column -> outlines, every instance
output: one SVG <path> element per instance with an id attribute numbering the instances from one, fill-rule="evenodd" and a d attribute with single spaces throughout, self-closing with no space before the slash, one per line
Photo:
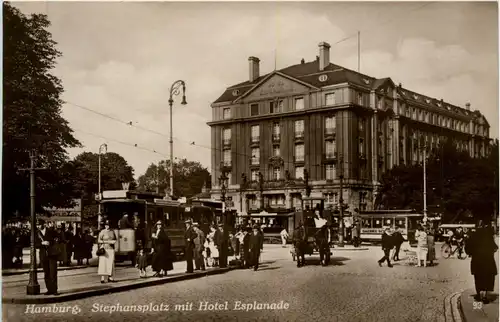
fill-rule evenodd
<path id="1" fill-rule="evenodd" d="M 377 111 L 374 111 L 374 113 L 371 118 L 371 122 L 372 150 L 371 156 L 372 172 L 372 180 L 375 185 L 378 181 L 378 118 Z"/>
<path id="2" fill-rule="evenodd" d="M 289 191 L 285 191 L 285 206 L 287 209 L 291 209 L 292 208 L 292 204 L 291 195 Z"/>
<path id="3" fill-rule="evenodd" d="M 393 154 L 394 166 L 396 166 L 400 165 L 400 127 L 399 116 L 396 116 L 394 120 L 393 121 L 393 126 L 394 130 L 393 134 Z"/>

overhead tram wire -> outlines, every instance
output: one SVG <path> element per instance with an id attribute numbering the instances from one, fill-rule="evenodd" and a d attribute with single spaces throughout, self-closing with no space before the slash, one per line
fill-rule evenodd
<path id="1" fill-rule="evenodd" d="M 71 105 L 81 108 L 101 116 L 132 127 L 135 127 L 142 130 L 159 135 L 164 137 L 169 138 L 166 134 L 135 125 L 131 121 L 127 122 L 103 113 L 94 110 L 88 107 L 78 104 L 66 102 Z M 199 147 L 215 151 L 222 152 L 226 149 L 223 148 L 218 148 L 201 145 L 197 144 L 193 141 L 188 141 L 174 137 L 172 138 L 180 142 L 185 143 L 186 145 Z M 231 153 L 237 156 L 241 156 L 250 158 L 255 157 L 252 155 L 245 154 L 243 153 L 233 152 Z M 115 140 L 115 142 L 126 145 L 137 147 L 132 144 L 118 141 Z M 290 164 L 294 164 L 297 162 L 283 159 L 284 163 Z M 80 130 L 74 130 L 91 135 L 95 136 L 100 137 L 100 136 L 87 132 Z M 345 116 L 339 117 L 338 116 L 335 118 L 349 119 L 353 118 L 350 116 Z M 163 155 L 155 151 L 143 148 L 147 151 L 157 153 Z M 303 154 L 306 154 L 305 150 Z M 316 164 L 312 166 L 317 166 Z M 107 138 L 101 137 L 105 139 Z"/>
<path id="2" fill-rule="evenodd" d="M 114 139 L 109 138 L 89 132 L 80 129 L 74 128 L 73 127 L 73 131 L 78 132 L 95 137 L 103 139 L 108 141 L 113 142 L 127 146 L 128 146 L 142 150 L 157 154 L 164 157 L 168 157 L 168 155 L 166 154 L 161 153 L 155 150 L 150 149 L 137 145 L 139 144 L 134 144 Z"/>

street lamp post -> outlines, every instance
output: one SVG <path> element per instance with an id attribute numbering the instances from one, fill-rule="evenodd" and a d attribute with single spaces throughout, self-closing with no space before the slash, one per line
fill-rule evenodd
<path id="1" fill-rule="evenodd" d="M 101 200 L 102 196 L 101 185 L 101 158 L 102 150 L 104 150 L 104 153 L 107 153 L 107 144 L 103 143 L 104 144 L 101 144 L 99 148 L 98 161 L 98 191 L 99 195 L 98 214 L 98 230 L 101 230 L 102 213 L 101 212 Z"/>
<path id="2" fill-rule="evenodd" d="M 424 203 L 423 207 L 424 219 L 423 217 L 424 223 L 426 223 L 428 219 L 427 216 L 427 196 L 426 177 L 426 157 L 427 159 L 426 152 L 426 145 L 424 145 L 423 150 L 423 205 Z"/>
<path id="3" fill-rule="evenodd" d="M 342 155 L 339 155 L 340 172 L 339 176 L 340 182 L 340 188 L 339 201 L 340 207 L 339 232 L 339 240 L 338 247 L 344 247 L 344 218 L 343 192 L 343 160 Z"/>
<path id="4" fill-rule="evenodd" d="M 180 94 L 180 89 L 182 85 L 182 100 L 181 105 L 186 105 L 187 104 L 185 95 L 186 85 L 183 80 L 176 80 L 172 85 L 170 89 L 169 103 L 170 111 L 170 142 L 169 140 L 170 146 L 170 196 L 173 196 L 174 189 L 173 188 L 173 169 L 174 165 L 173 158 L 173 123 L 172 114 L 173 100 L 173 96 Z"/>

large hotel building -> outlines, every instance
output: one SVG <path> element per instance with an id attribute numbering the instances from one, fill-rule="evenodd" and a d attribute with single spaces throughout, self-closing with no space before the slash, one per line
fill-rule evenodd
<path id="1" fill-rule="evenodd" d="M 227 88 L 212 105 L 211 137 L 212 153 L 211 160 L 212 186 L 211 197 L 217 199 L 221 197 L 220 171 L 226 172 L 225 195 L 239 212 L 250 214 L 264 210 L 270 213 L 288 212 L 300 206 L 300 196 L 305 194 L 304 174 L 307 169 L 312 197 L 326 197 L 326 207 L 338 205 L 340 190 L 339 174 L 343 175 L 343 200 L 349 207 L 347 214 L 355 209 L 372 211 L 377 187 L 383 172 L 397 165 L 421 162 L 426 148 L 428 152 L 446 138 L 452 139 L 459 149 L 466 150 L 474 157 L 486 155 L 489 144 L 489 124 L 480 112 L 471 110 L 470 104 L 460 107 L 407 89 L 387 78 L 377 79 L 330 63 L 329 44 L 322 42 L 319 46 L 319 54 L 314 61 L 300 63 L 260 76 L 258 57 L 249 57 L 249 75 L 246 81 Z M 259 184 L 259 172 L 263 178 L 263 188 Z M 243 174 L 247 177 L 247 184 L 242 186 Z"/>

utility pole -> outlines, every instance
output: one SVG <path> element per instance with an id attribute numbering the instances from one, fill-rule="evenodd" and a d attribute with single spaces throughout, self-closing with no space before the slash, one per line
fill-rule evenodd
<path id="1" fill-rule="evenodd" d="M 427 196 L 426 177 L 426 144 L 424 144 L 423 151 L 423 205 L 424 208 L 423 211 L 424 216 L 423 220 L 425 224 L 426 223 L 428 219 L 427 216 Z"/>
<path id="2" fill-rule="evenodd" d="M 30 168 L 21 169 L 19 170 L 25 171 L 29 170 L 30 174 L 30 200 L 31 230 L 31 236 L 30 259 L 30 263 L 29 282 L 27 286 L 27 295 L 40 295 L 40 286 L 37 279 L 37 269 L 36 250 L 35 246 L 36 240 L 36 218 L 35 205 L 36 207 L 35 198 L 35 172 L 38 170 L 44 170 L 47 168 L 35 168 L 35 160 L 36 154 L 33 149 L 30 153 Z"/>
<path id="3" fill-rule="evenodd" d="M 156 168 L 156 181 L 157 185 L 156 189 L 156 193 L 159 194 L 160 183 L 159 178 L 159 170 L 160 164 L 159 162 Z"/>
<path id="4" fill-rule="evenodd" d="M 340 209 L 339 232 L 339 242 L 338 247 L 344 247 L 344 197 L 343 199 L 344 189 L 343 183 L 344 177 L 344 160 L 341 153 L 340 153 L 339 158 L 339 162 L 340 166 L 339 168 L 340 172 L 339 176 L 340 182 L 340 195 L 339 199 Z"/>

